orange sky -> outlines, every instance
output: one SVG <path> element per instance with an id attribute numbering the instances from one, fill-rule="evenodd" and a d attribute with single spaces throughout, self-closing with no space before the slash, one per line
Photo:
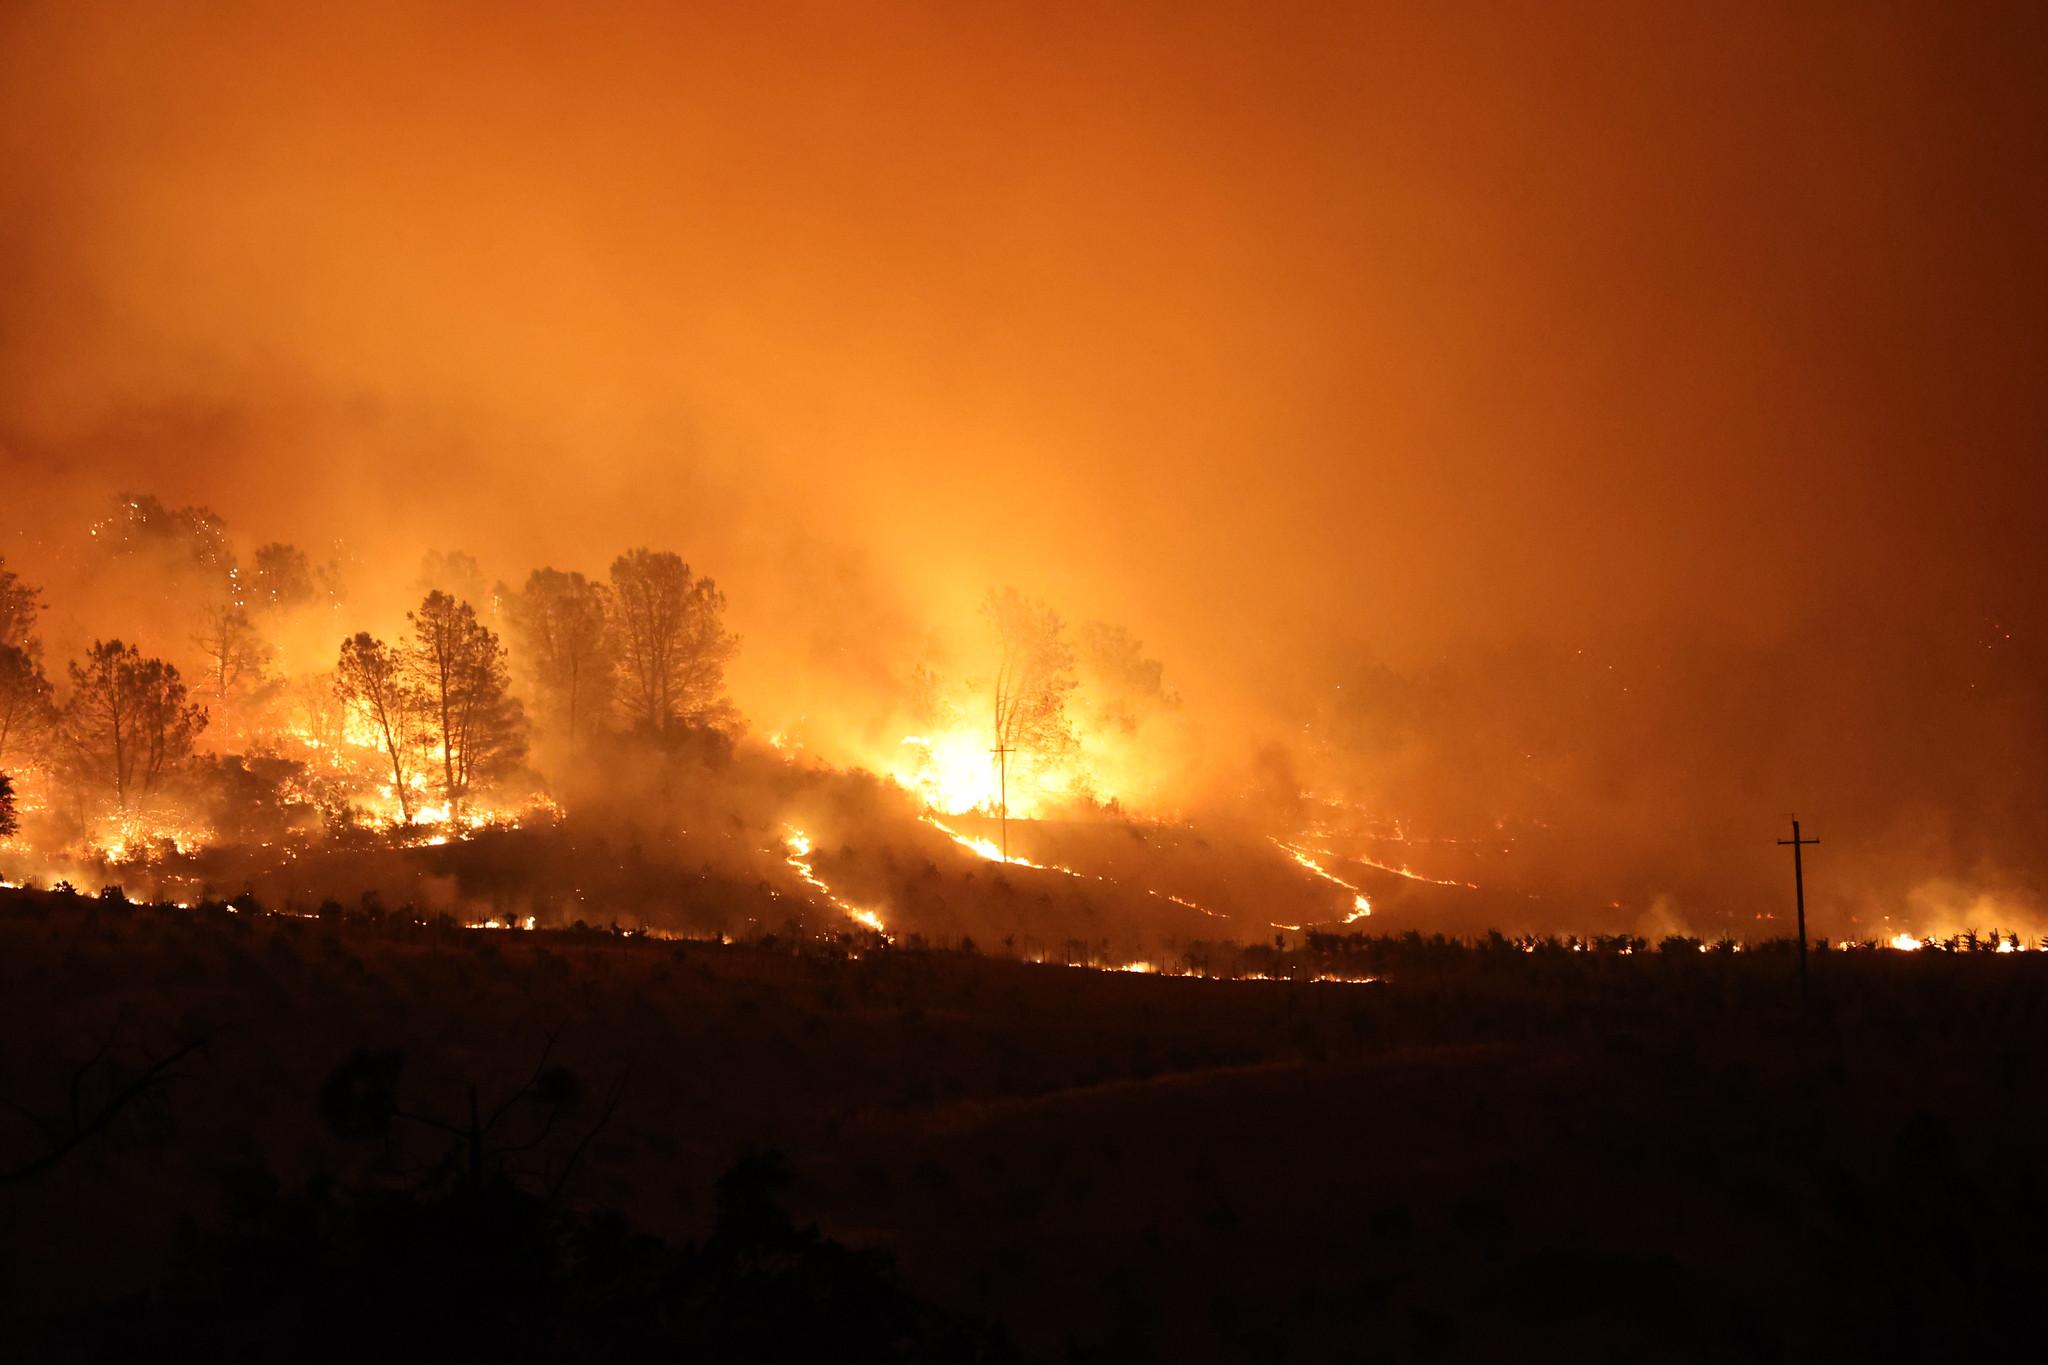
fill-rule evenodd
<path id="1" fill-rule="evenodd" d="M 287 433 L 359 448 L 371 482 L 450 442 L 462 485 L 517 472 L 518 496 L 484 492 L 478 519 L 548 544 L 563 509 L 526 481 L 573 493 L 577 521 L 613 521 L 628 490 L 652 522 L 683 516 L 700 481 L 805 520 L 855 518 L 912 565 L 984 579 L 1004 571 L 1172 612 L 1195 586 L 1231 611 L 1271 595 L 1398 632 L 1701 604 L 1728 609 L 1797 584 L 1813 591 L 2012 566 L 2011 475 L 2037 444 L 2043 118 L 2023 79 L 2039 19 L 1956 19 L 1943 11 L 1669 14 L 1646 7 L 1102 7 L 501 7 L 236 5 L 198 9 L 65 4 L 11 8 L 6 33 L 7 412 L 17 447 L 64 448 L 154 409 L 259 429 L 156 479 L 252 516 L 333 492 L 301 467 L 263 472 Z M 78 457 L 122 470 L 123 450 Z"/>

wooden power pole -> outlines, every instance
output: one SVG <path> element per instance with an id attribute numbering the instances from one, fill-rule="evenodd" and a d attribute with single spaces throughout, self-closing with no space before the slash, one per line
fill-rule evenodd
<path id="1" fill-rule="evenodd" d="M 1004 863 L 1008 863 L 1007 844 L 1007 755 L 1015 750 L 1004 744 L 999 733 L 998 744 L 989 751 L 999 759 L 999 810 L 1001 834 L 1001 850 Z"/>
<path id="2" fill-rule="evenodd" d="M 1808 996 L 1807 943 L 1804 908 L 1802 851 L 1804 847 L 1818 845 L 1821 840 L 1801 838 L 1799 821 L 1795 816 L 1792 820 L 1792 839 L 1777 841 L 1780 846 L 1791 846 L 1794 850 L 1796 916 L 1800 994 L 1802 1009 L 1806 1007 Z"/>

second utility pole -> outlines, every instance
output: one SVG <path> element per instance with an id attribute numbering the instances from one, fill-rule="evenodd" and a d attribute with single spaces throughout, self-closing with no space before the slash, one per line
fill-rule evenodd
<path id="1" fill-rule="evenodd" d="M 1819 839 L 1808 840 L 1801 838 L 1799 821 L 1795 816 L 1792 820 L 1792 839 L 1777 841 L 1780 846 L 1791 846 L 1794 850 L 1796 912 L 1797 918 L 1799 982 L 1802 1011 L 1806 1008 L 1808 997 L 1807 949 L 1804 906 L 1802 847 L 1818 845 Z"/>

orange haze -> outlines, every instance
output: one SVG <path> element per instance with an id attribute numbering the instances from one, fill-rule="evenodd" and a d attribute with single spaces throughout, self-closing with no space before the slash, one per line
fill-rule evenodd
<path id="1" fill-rule="evenodd" d="M 68 0 L 0 9 L 0 555 L 50 586 L 53 655 L 115 625 L 60 593 L 60 555 L 116 489 L 214 507 L 241 541 L 347 542 L 370 625 L 401 610 L 423 550 L 466 548 L 508 580 L 543 562 L 597 572 L 627 545 L 672 546 L 725 587 L 743 644 L 733 687 L 756 728 L 821 716 L 844 730 L 932 639 L 962 637 L 987 586 L 1012 582 L 1069 617 L 1123 622 L 1162 661 L 1187 717 L 1160 766 L 1193 787 L 1311 786 L 1462 833 L 1506 816 L 1571 832 L 1562 881 L 1648 900 L 1781 897 L 1780 817 L 1796 808 L 1827 841 L 1812 869 L 1826 913 L 1873 920 L 1940 886 L 2038 908 L 2048 865 L 2048 611 L 2041 605 L 2048 127 L 2038 70 L 2048 19 L 2032 6 L 1041 4 L 142 5 Z"/>

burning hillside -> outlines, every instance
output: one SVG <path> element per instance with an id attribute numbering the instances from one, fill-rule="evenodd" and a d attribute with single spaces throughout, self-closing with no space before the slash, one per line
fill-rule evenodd
<path id="1" fill-rule="evenodd" d="M 242 893 L 300 908 L 370 897 L 476 923 L 598 923 L 704 936 L 871 934 L 935 942 L 978 941 L 1065 960 L 1173 960 L 1189 943 L 1352 932 L 1680 932 L 1765 938 L 1779 931 L 1772 910 L 1682 918 L 1655 887 L 1611 893 L 1542 820 L 1500 817 L 1478 832 L 1424 835 L 1356 800 L 1315 795 L 1287 766 L 1250 765 L 1245 788 L 1227 796 L 1188 775 L 1200 723 L 1131 631 L 1094 621 L 1073 629 L 1048 606 L 1006 587 L 853 699 L 867 711 L 849 724 L 843 698 L 816 696 L 764 735 L 726 679 L 745 643 L 727 624 L 726 590 L 673 553 L 640 548 L 616 556 L 602 576 L 548 567 L 500 580 L 465 553 L 429 554 L 420 564 L 409 609 L 381 606 L 393 593 L 357 583 L 345 545 L 320 560 L 283 541 L 247 545 L 213 512 L 124 493 L 77 537 L 44 540 L 55 590 L 7 570 L 0 756 L 13 788 L 5 875 L 183 903 Z M 2032 925 L 2010 904 L 1979 898 L 1967 908 L 1848 918 L 1840 937 L 1885 939 Z"/>
<path id="2" fill-rule="evenodd" d="M 548 567 L 491 588 L 468 555 L 429 555 L 401 628 L 371 632 L 340 566 L 274 541 L 245 552 L 213 513 L 125 494 L 55 560 L 109 601 L 134 640 L 95 637 L 59 669 L 44 645 L 45 591 L 7 570 L 5 762 L 13 784 L 7 870 L 16 881 L 118 887 L 131 896 L 186 904 L 241 892 L 281 906 L 374 896 L 479 923 L 607 923 L 703 935 L 870 933 L 1019 943 L 1035 954 L 1151 956 L 1184 939 L 1247 937 L 1358 918 L 1364 893 L 1336 909 L 1249 836 L 1212 844 L 1171 811 L 1139 818 L 1124 802 L 1142 790 L 1138 754 L 1178 718 L 1178 700 L 1129 632 L 1091 623 L 1072 642 L 1059 616 L 1011 589 L 990 594 L 980 615 L 988 670 L 943 674 L 926 662 L 888 720 L 920 729 L 876 753 L 813 751 L 799 728 L 754 740 L 724 681 L 739 642 L 724 626 L 724 592 L 675 555 L 640 549 L 618 556 L 602 580 Z"/>
<path id="3" fill-rule="evenodd" d="M 2048 1106 L 2035 1026 L 2048 962 L 2048 612 L 2042 478 L 2048 37 L 2039 5 L 736 4 L 3 0 L 0 64 L 0 1030 L 0 1358 L 59 1362 L 375 1358 L 1056 1361 L 2031 1358 L 2043 1220 L 2029 1165 Z"/>

